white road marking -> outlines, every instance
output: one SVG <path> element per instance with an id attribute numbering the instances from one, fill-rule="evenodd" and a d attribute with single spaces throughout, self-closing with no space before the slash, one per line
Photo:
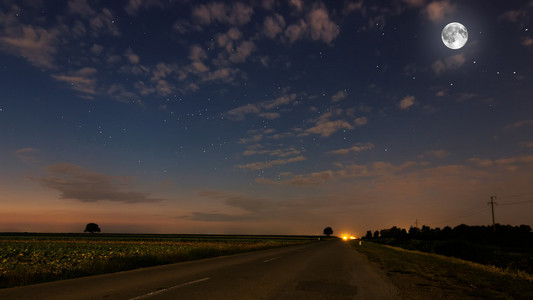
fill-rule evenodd
<path id="1" fill-rule="evenodd" d="M 262 262 L 267 263 L 269 262 L 277 259 L 281 257 L 275 257 L 264 261 Z"/>
<path id="2" fill-rule="evenodd" d="M 151 297 L 157 295 L 176 289 L 190 285 L 198 283 L 209 280 L 211 278 L 204 278 L 200 279 L 184 283 L 174 286 L 164 289 L 153 292 L 143 295 L 128 299 L 131 300 L 135 300 L 146 299 Z"/>

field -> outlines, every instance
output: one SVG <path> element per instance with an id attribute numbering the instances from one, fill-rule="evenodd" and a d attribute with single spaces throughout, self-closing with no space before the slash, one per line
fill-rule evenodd
<path id="1" fill-rule="evenodd" d="M 106 273 L 197 259 L 304 243 L 316 240 L 316 237 L 289 236 L 240 236 L 194 235 L 143 235 L 99 234 L 95 235 L 77 234 L 0 234 L 0 288 Z"/>
<path id="2" fill-rule="evenodd" d="M 533 299 L 533 276 L 522 271 L 496 268 L 441 255 L 415 251 L 363 241 L 361 246 L 357 241 L 353 243 L 354 248 L 365 255 L 372 261 L 378 264 L 387 274 L 394 284 L 398 286 L 402 294 L 408 299 L 427 299 L 439 294 L 444 298 L 462 299 L 466 298 L 489 299 Z"/>

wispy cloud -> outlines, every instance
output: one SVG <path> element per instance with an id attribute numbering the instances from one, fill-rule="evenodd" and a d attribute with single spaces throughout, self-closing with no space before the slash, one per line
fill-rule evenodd
<path id="1" fill-rule="evenodd" d="M 444 0 L 442 1 L 434 1 L 428 4 L 423 10 L 427 18 L 433 22 L 439 22 L 443 21 L 446 17 L 455 11 L 455 6 L 451 4 L 449 0 Z"/>
<path id="2" fill-rule="evenodd" d="M 402 110 L 406 110 L 408 109 L 415 104 L 415 97 L 410 95 L 406 96 L 396 105 Z"/>
<path id="3" fill-rule="evenodd" d="M 305 130 L 305 132 L 300 134 L 300 136 L 305 136 L 311 134 L 317 134 L 323 137 L 329 137 L 334 133 L 342 129 L 351 130 L 355 128 L 351 123 L 344 119 L 330 120 L 330 118 L 342 116 L 344 112 L 341 110 L 334 110 L 323 114 L 313 122 L 314 124 L 313 126 Z"/>
<path id="4" fill-rule="evenodd" d="M 370 150 L 374 148 L 374 145 L 371 143 L 358 143 L 352 146 L 353 147 L 339 149 L 327 152 L 330 154 L 345 155 L 345 154 L 363 152 L 361 151 L 366 151 Z"/>
<path id="5" fill-rule="evenodd" d="M 280 116 L 280 114 L 276 112 L 271 112 L 272 110 L 276 110 L 283 106 L 295 105 L 296 94 L 292 94 L 284 95 L 275 99 L 256 103 L 254 104 L 249 104 L 245 105 L 232 109 L 225 113 L 229 120 L 240 121 L 245 119 L 246 115 L 250 114 L 254 114 L 265 118 L 272 119 L 276 118 Z"/>
<path id="6" fill-rule="evenodd" d="M 254 12 L 253 8 L 250 6 L 240 2 L 233 3 L 232 5 L 221 2 L 211 2 L 211 3 L 195 6 L 192 11 L 192 14 L 195 20 L 202 25 L 208 25 L 214 22 L 218 22 L 233 25 L 243 25 L 249 23 Z"/>
<path id="7" fill-rule="evenodd" d="M 306 160 L 307 158 L 301 155 L 299 156 L 293 157 L 285 159 L 278 159 L 269 161 L 261 162 L 255 162 L 242 165 L 237 165 L 236 167 L 240 169 L 258 170 L 271 168 L 274 166 L 279 165 L 283 165 L 287 164 Z"/>
<path id="8" fill-rule="evenodd" d="M 29 147 L 25 148 L 23 148 L 15 151 L 15 154 L 17 158 L 23 162 L 28 163 L 34 163 L 38 161 L 36 157 L 35 158 L 35 154 L 39 152 L 37 149 Z"/>
<path id="9" fill-rule="evenodd" d="M 342 91 L 339 91 L 334 95 L 330 99 L 334 102 L 338 102 L 346 98 L 347 97 L 347 93 L 345 91 L 341 90 Z"/>
<path id="10" fill-rule="evenodd" d="M 275 13 L 271 16 L 267 16 L 264 21 L 263 24 L 263 33 L 268 37 L 272 39 L 276 38 L 276 37 L 282 33 L 284 28 L 286 24 L 284 18 L 280 15 Z"/>
<path id="11" fill-rule="evenodd" d="M 448 70 L 453 69 L 457 69 L 459 68 L 465 63 L 466 59 L 464 55 L 462 54 L 457 54 L 442 60 L 438 60 L 432 63 L 431 67 L 435 74 L 439 75 Z"/>
<path id="12" fill-rule="evenodd" d="M 47 29 L 37 26 L 21 24 L 15 16 L 15 13 L 9 12 L 6 14 L 0 11 L 1 26 L 0 29 L 0 48 L 7 52 L 24 58 L 37 67 L 47 69 L 56 69 L 55 56 L 58 50 L 60 31 L 56 29 Z"/>
<path id="13" fill-rule="evenodd" d="M 284 32 L 284 36 L 292 43 L 302 39 L 309 39 L 330 44 L 338 35 L 340 31 L 337 25 L 332 21 L 326 8 L 320 5 L 315 5 L 306 15 L 305 17 L 298 20 L 287 27 Z"/>
<path id="14" fill-rule="evenodd" d="M 409 6 L 412 7 L 419 7 L 423 6 L 426 2 L 426 0 L 401 0 Z"/>
<path id="15" fill-rule="evenodd" d="M 84 68 L 70 72 L 67 74 L 62 74 L 50 75 L 58 81 L 68 83 L 70 87 L 75 90 L 84 94 L 94 95 L 98 93 L 97 88 L 97 83 L 95 75 L 97 74 L 97 70 L 93 68 L 86 67 Z"/>
<path id="16" fill-rule="evenodd" d="M 473 158 L 468 159 L 468 162 L 478 167 L 486 168 L 489 167 L 496 167 L 503 168 L 510 171 L 515 171 L 521 168 L 525 168 L 529 169 L 533 163 L 533 155 L 522 155 L 524 156 L 506 157 L 497 159 L 493 159 Z"/>
<path id="17" fill-rule="evenodd" d="M 355 109 L 344 110 L 332 107 L 327 112 L 320 115 L 320 117 L 308 120 L 307 123 L 312 123 L 311 127 L 306 129 L 300 128 L 295 128 L 294 131 L 298 133 L 298 136 L 303 137 L 308 136 L 312 134 L 316 134 L 322 137 L 328 137 L 340 130 L 352 130 L 359 126 L 366 125 L 369 120 L 365 117 L 355 117 Z"/>
<path id="18" fill-rule="evenodd" d="M 438 149 L 440 150 L 433 150 L 425 152 L 424 157 L 427 157 L 441 159 L 445 158 L 451 155 L 451 153 L 443 149 Z"/>
<path id="19" fill-rule="evenodd" d="M 93 172 L 74 164 L 59 163 L 59 164 L 50 165 L 45 168 L 47 175 L 42 177 L 29 177 L 34 181 L 39 182 L 42 186 L 56 190 L 61 193 L 61 198 L 77 200 L 83 202 L 94 202 L 104 200 L 128 203 L 153 202 L 161 201 L 162 199 L 151 198 L 148 194 L 140 192 L 128 191 L 133 186 L 133 182 L 132 178 L 114 176 Z"/>
<path id="20" fill-rule="evenodd" d="M 529 126 L 533 125 L 533 120 L 522 120 L 506 126 L 505 128 L 508 129 L 520 128 L 525 126 Z"/>
<path id="21" fill-rule="evenodd" d="M 310 218 L 317 218 L 313 210 L 319 210 L 325 207 L 336 210 L 341 209 L 354 205 L 354 202 L 347 202 L 341 197 L 337 197 L 332 199 L 327 197 L 311 197 L 301 198 L 273 199 L 266 197 L 255 197 L 249 196 L 239 193 L 232 193 L 217 191 L 208 190 L 204 191 L 198 191 L 197 195 L 204 198 L 214 200 L 227 206 L 228 210 L 220 211 L 202 212 L 196 211 L 182 218 L 196 221 L 213 222 L 230 222 L 249 221 L 260 222 L 266 220 L 284 220 L 283 224 Z"/>
<path id="22" fill-rule="evenodd" d="M 298 155 L 302 153 L 302 150 L 298 150 L 292 147 L 288 148 L 276 149 L 260 149 L 264 147 L 263 146 L 258 144 L 254 144 L 249 146 L 247 150 L 243 152 L 243 155 L 247 156 L 256 155 L 265 155 L 279 157 L 286 157 L 291 156 Z"/>

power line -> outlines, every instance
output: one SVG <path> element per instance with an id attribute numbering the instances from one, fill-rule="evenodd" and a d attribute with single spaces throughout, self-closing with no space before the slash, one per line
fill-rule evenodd
<path id="1" fill-rule="evenodd" d="M 512 202 L 506 203 L 500 203 L 500 206 L 514 205 L 521 204 L 529 203 L 533 203 L 533 200 L 527 200 L 523 201 Z"/>
<path id="2" fill-rule="evenodd" d="M 487 210 L 489 208 L 484 205 L 476 205 L 476 206 L 457 213 L 457 215 L 453 217 L 447 218 L 437 222 L 432 222 L 426 225 L 432 225 L 446 223 L 456 220 L 461 219 L 475 215 Z"/>
<path id="3" fill-rule="evenodd" d="M 499 196 L 500 200 L 503 199 L 514 198 L 528 196 L 533 195 L 533 192 L 531 192 L 527 193 L 514 195 L 503 196 Z"/>

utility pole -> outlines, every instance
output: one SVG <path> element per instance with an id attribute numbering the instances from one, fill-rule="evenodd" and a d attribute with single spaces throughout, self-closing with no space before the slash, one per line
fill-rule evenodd
<path id="1" fill-rule="evenodd" d="M 419 229 L 418 228 L 418 219 L 416 219 L 415 224 L 415 228 Z"/>
<path id="2" fill-rule="evenodd" d="M 498 203 L 494 202 L 495 198 L 496 199 L 496 196 L 491 196 L 491 201 L 487 203 L 491 205 L 492 214 L 492 218 L 493 230 L 496 231 L 495 224 L 494 209 L 494 205 Z"/>

